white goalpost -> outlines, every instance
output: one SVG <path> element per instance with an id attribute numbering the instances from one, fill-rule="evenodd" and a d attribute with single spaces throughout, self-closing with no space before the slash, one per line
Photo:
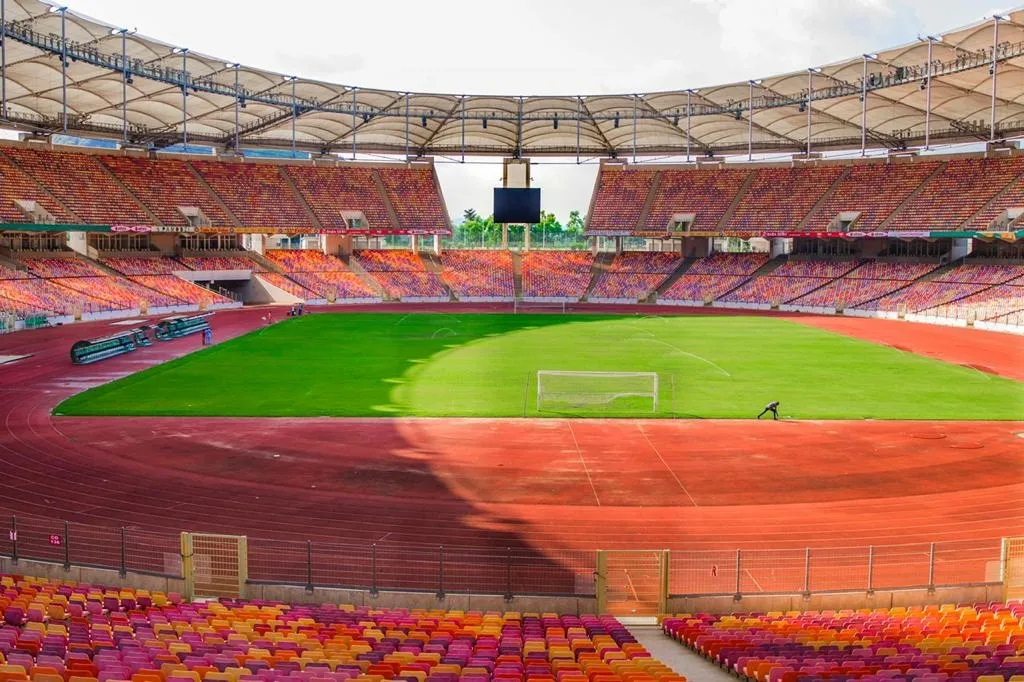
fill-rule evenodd
<path id="1" fill-rule="evenodd" d="M 563 411 L 604 406 L 618 407 L 626 411 L 645 411 L 649 408 L 651 413 L 657 412 L 659 382 L 657 372 L 614 372 L 592 371 L 538 370 L 537 375 L 537 411 Z"/>

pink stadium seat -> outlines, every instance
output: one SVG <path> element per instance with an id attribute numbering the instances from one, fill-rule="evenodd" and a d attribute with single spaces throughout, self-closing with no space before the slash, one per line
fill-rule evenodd
<path id="1" fill-rule="evenodd" d="M 398 218 L 400 224 L 404 229 L 432 233 L 450 233 L 451 226 L 437 182 L 433 166 L 425 167 L 381 167 L 377 171 Z"/>
<path id="2" fill-rule="evenodd" d="M 589 296 L 590 300 L 601 299 L 630 300 L 635 301 L 645 298 L 657 288 L 678 266 L 682 258 L 677 254 L 662 252 L 625 252 L 616 256 L 605 273 L 600 275 Z"/>
<path id="3" fill-rule="evenodd" d="M 232 223 L 215 199 L 196 177 L 186 162 L 178 159 L 157 159 L 122 156 L 105 155 L 96 157 L 133 192 L 135 196 L 165 225 L 185 225 L 188 221 L 177 207 L 197 207 L 214 226 L 226 226 Z"/>
<path id="4" fill-rule="evenodd" d="M 592 277 L 593 257 L 588 251 L 531 251 L 523 255 L 522 263 L 523 295 L 527 297 L 580 299 L 584 295 Z"/>
<path id="5" fill-rule="evenodd" d="M 513 266 L 511 253 L 507 251 L 460 251 L 444 251 L 441 256 L 442 269 L 442 278 L 459 297 L 510 298 L 514 296 Z"/>
<path id="6" fill-rule="evenodd" d="M 269 226 L 312 227 L 312 222 L 300 203 L 299 199 L 283 175 L 280 167 L 268 164 L 193 160 L 189 162 L 244 225 L 257 226 Z"/>
<path id="7" fill-rule="evenodd" d="M 639 219 L 654 176 L 654 172 L 645 170 L 623 170 L 614 166 L 604 166 L 600 172 L 592 210 L 589 218 L 588 229 L 597 231 L 608 230 L 634 230 Z"/>
<path id="8" fill-rule="evenodd" d="M 78 217 L 81 222 L 95 224 L 139 224 L 146 225 L 154 223 L 134 199 L 114 180 L 101 164 L 98 156 L 87 153 L 46 149 L 31 149 L 20 147 L 4 148 L 4 153 L 26 172 L 30 174 L 43 185 Z"/>
<path id="9" fill-rule="evenodd" d="M 646 222 L 647 229 L 654 230 L 666 229 L 675 214 L 694 214 L 695 218 L 691 230 L 712 230 L 717 228 L 733 199 L 740 189 L 751 171 L 743 169 L 696 169 L 692 170 L 669 170 L 661 171 L 657 193 Z"/>

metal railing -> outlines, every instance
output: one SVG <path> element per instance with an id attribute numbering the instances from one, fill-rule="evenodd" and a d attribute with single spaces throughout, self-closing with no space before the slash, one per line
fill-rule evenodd
<path id="1" fill-rule="evenodd" d="M 321 587 L 434 593 L 440 596 L 450 593 L 555 596 L 594 596 L 598 550 L 538 550 L 527 547 L 471 547 L 421 543 L 308 541 L 249 538 L 248 543 L 248 583 L 305 586 L 308 591 Z M 860 547 L 733 550 L 670 550 L 668 564 L 668 583 L 671 596 L 803 594 L 978 585 L 999 582 L 1000 540 L 973 540 Z M 0 536 L 0 556 L 56 564 L 117 570 L 122 577 L 131 572 L 182 579 L 181 534 L 124 527 L 97 526 L 33 516 L 8 516 L 8 530 Z"/>

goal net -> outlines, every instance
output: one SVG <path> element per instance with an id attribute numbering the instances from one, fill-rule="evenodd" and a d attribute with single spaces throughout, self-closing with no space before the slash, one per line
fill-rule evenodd
<path id="1" fill-rule="evenodd" d="M 537 374 L 537 411 L 559 412 L 584 409 L 605 408 L 619 412 L 656 412 L 658 408 L 658 374 L 653 372 L 615 372 L 539 370 Z"/>

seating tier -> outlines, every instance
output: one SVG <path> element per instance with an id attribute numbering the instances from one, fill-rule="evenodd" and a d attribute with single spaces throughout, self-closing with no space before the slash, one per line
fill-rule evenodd
<path id="1" fill-rule="evenodd" d="M 559 297 L 578 299 L 584 295 L 592 277 L 593 257 L 588 251 L 532 251 L 523 255 L 522 264 L 523 295 L 527 297 Z"/>
<path id="2" fill-rule="evenodd" d="M 132 192 L 164 225 L 188 225 L 187 220 L 177 207 L 198 207 L 213 226 L 225 226 L 233 224 L 216 200 L 195 176 L 185 161 L 177 159 L 157 159 L 106 155 L 96 157 L 127 186 Z"/>
<path id="3" fill-rule="evenodd" d="M 153 222 L 131 196 L 104 169 L 96 155 L 75 152 L 9 147 L 2 151 L 16 161 L 18 165 L 46 187 L 50 192 L 87 224 L 149 224 Z"/>

